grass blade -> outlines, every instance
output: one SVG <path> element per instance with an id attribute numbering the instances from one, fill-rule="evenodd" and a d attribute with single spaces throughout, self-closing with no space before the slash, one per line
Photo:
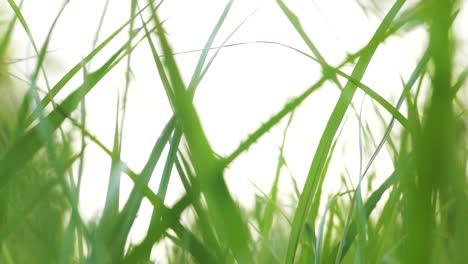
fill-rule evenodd
<path id="1" fill-rule="evenodd" d="M 339 126 L 356 90 L 356 86 L 348 81 L 334 109 L 327 125 L 321 139 L 308 174 L 305 186 L 301 195 L 295 215 L 289 242 L 286 259 L 285 263 L 293 263 L 294 261 L 297 244 L 302 231 L 306 216 L 309 209 L 310 199 L 315 191 L 317 183 L 317 177 L 323 167 L 325 159 L 329 152 L 329 148 Z M 360 58 L 351 76 L 357 79 L 361 79 L 375 51 L 381 42 L 388 28 L 405 1 L 397 0 L 386 16 L 370 41 L 362 56 Z"/>

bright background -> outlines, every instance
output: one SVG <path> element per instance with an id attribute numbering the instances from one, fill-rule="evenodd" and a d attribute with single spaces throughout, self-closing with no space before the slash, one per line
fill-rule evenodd
<path id="1" fill-rule="evenodd" d="M 210 142 L 217 154 L 228 155 L 245 138 L 291 99 L 305 90 L 322 75 L 318 64 L 303 55 L 279 45 L 253 43 L 223 49 L 197 90 L 195 104 Z M 366 44 L 393 1 L 378 1 L 378 9 L 369 1 L 361 1 L 362 5 L 369 8 L 367 13 L 356 0 L 291 0 L 285 2 L 299 17 L 304 28 L 330 64 L 337 65 L 343 61 L 348 53 L 353 53 Z M 131 82 L 123 140 L 122 158 L 135 171 L 139 172 L 144 165 L 154 143 L 172 113 L 146 43 L 144 41 L 132 55 L 132 68 L 134 75 Z M 290 170 L 282 170 L 279 199 L 285 207 L 291 206 L 293 189 L 291 174 L 302 189 L 317 144 L 339 94 L 339 90 L 334 85 L 327 83 L 302 104 L 296 112 L 287 138 L 285 156 Z M 47 67 L 51 85 L 58 79 L 92 50 L 94 37 L 106 0 L 71 0 L 53 33 Z M 257 41 L 271 41 L 288 45 L 310 54 L 305 44 L 273 0 L 236 0 L 214 46 L 218 46 L 244 19 L 249 18 L 227 44 Z M 426 46 L 426 32 L 422 27 L 400 37 L 392 37 L 381 46 L 373 58 L 363 81 L 394 105 L 402 89 L 400 76 L 406 81 Z M 258 189 L 268 193 L 274 178 L 279 147 L 286 119 L 230 166 L 225 175 L 230 191 L 248 208 L 252 206 Z M 161 18 L 166 19 L 165 28 L 174 51 L 179 52 L 201 49 L 228 1 L 216 0 L 166 0 L 159 11 Z M 111 149 L 118 91 L 122 94 L 125 84 L 126 63 L 124 62 L 104 79 L 87 97 L 87 128 Z M 87 149 L 80 208 L 85 219 L 90 220 L 99 215 L 104 203 L 111 159 L 96 146 L 89 144 Z M 340 177 L 346 172 L 355 184 L 359 175 L 359 163 L 358 120 L 352 111 L 343 125 L 343 132 L 325 184 L 327 190 L 336 190 L 341 187 Z M 49 28 L 63 1 L 56 0 L 38 1 L 24 2 L 22 10 L 37 43 L 42 45 Z M 110 1 L 99 39 L 104 40 L 130 17 L 130 1 Z M 377 119 L 371 98 L 364 98 L 362 117 L 372 129 L 377 142 L 382 135 L 382 125 Z M 460 27 L 467 24 L 467 6 L 464 2 L 457 25 L 459 51 L 458 60 L 467 62 L 467 35 Z M 134 226 L 132 238 L 138 240 L 144 234 L 151 215 L 151 205 L 145 201 Z M 20 58 L 35 55 L 22 29 L 18 26 L 15 37 L 14 54 Z M 195 52 L 176 56 L 184 79 L 189 81 L 199 54 Z M 372 167 L 384 177 L 393 170 L 385 148 Z M 34 59 L 11 65 L 12 72 L 26 79 L 34 66 Z M 171 204 L 181 195 L 183 188 L 175 174 L 169 186 L 167 203 Z M 124 36 L 92 62 L 91 69 L 99 66 L 128 37 Z M 123 176 L 121 197 L 125 200 L 132 187 L 131 181 Z M 62 99 L 83 81 L 79 75 L 67 90 L 59 94 Z M 150 184 L 156 190 L 163 162 L 159 164 Z M 364 96 L 359 90 L 354 99 L 355 108 L 360 109 Z M 363 163 L 367 163 L 370 155 L 365 155 Z M 9 7 L 2 0 L 3 11 Z M 345 68 L 345 72 L 350 73 L 353 68 Z M 382 111 L 387 120 L 391 117 Z M 413 1 L 408 1 L 406 8 L 410 6 Z"/>

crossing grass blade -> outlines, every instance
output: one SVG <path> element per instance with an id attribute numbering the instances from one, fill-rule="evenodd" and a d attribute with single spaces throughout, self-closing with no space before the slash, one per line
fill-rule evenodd
<path id="1" fill-rule="evenodd" d="M 0 159 L 0 175 L 5 175 L 0 180 L 2 188 L 7 183 L 16 169 L 21 167 L 31 159 L 37 151 L 47 143 L 43 140 L 45 135 L 41 136 L 42 124 L 38 124 L 19 137 L 17 141 L 13 145 Z M 94 72 L 90 73 L 87 82 L 84 83 L 72 93 L 55 109 L 49 114 L 45 118 L 50 127 L 48 132 L 51 133 L 57 129 L 62 124 L 65 119 L 65 116 L 70 115 L 72 111 L 76 108 L 85 95 L 91 91 L 95 86 L 106 74 L 109 71 L 112 64 L 122 52 L 122 50 L 118 50 L 107 62 Z"/>
<path id="2" fill-rule="evenodd" d="M 302 191 L 298 206 L 295 215 L 291 233 L 285 263 L 294 263 L 296 248 L 302 232 L 306 216 L 309 209 L 311 196 L 315 193 L 317 177 L 322 169 L 332 141 L 356 90 L 356 86 L 348 81 L 331 115 L 314 156 L 303 191 Z M 383 38 L 390 25 L 405 1 L 398 0 L 391 8 L 367 46 L 364 52 L 361 56 L 351 76 L 356 79 L 361 79 L 373 55 Z"/>
<path id="3" fill-rule="evenodd" d="M 197 181 L 199 181 L 201 190 L 206 199 L 210 213 L 214 220 L 215 229 L 223 242 L 232 250 L 234 255 L 238 261 L 245 263 L 252 263 L 252 254 L 249 248 L 250 235 L 247 227 L 240 213 L 239 209 L 230 195 L 223 178 L 221 162 L 217 160 L 209 144 L 201 126 L 200 122 L 193 105 L 184 85 L 170 47 L 163 30 L 158 30 L 157 35 L 163 51 L 164 57 L 164 65 L 169 75 L 172 85 L 174 97 L 168 96 L 185 136 L 191 156 L 191 160 L 195 169 Z M 160 26 L 161 24 L 158 18 L 157 14 L 153 14 L 156 24 Z M 224 228 L 226 226 L 236 226 L 237 230 L 232 230 Z"/>
<path id="4" fill-rule="evenodd" d="M 114 39 L 130 24 L 130 19 L 116 30 L 107 38 L 100 44 L 94 49 L 71 69 L 51 88 L 41 101 L 37 108 L 45 108 L 66 85 L 80 70 L 95 57 Z M 30 125 L 36 117 L 38 110 L 34 110 L 28 118 L 28 121 L 26 121 L 26 126 Z M 148 6 L 145 6 L 139 13 L 135 14 L 135 16 L 144 11 Z M 142 30 L 142 28 L 138 29 L 133 33 L 136 34 Z"/>

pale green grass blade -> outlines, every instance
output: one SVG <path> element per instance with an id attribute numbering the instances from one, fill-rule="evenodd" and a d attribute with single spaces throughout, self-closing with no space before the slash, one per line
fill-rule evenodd
<path id="1" fill-rule="evenodd" d="M 2 36 L 2 38 L 0 44 L 0 61 L 3 62 L 4 57 L 8 47 L 10 44 L 14 27 L 15 27 L 17 20 L 18 22 L 17 16 L 13 16 L 13 18 L 11 19 L 5 32 Z M 23 1 L 21 1 L 19 5 L 18 10 L 22 5 Z"/>
<path id="2" fill-rule="evenodd" d="M 175 119 L 172 119 L 165 128 L 156 142 L 145 166 L 143 170 L 138 177 L 131 194 L 123 210 L 109 236 L 110 249 L 112 253 L 112 259 L 117 262 L 123 255 L 124 247 L 127 240 L 130 229 L 136 217 L 138 211 L 140 207 L 143 196 L 140 191 L 142 186 L 147 186 L 148 183 L 158 162 L 164 148 L 175 126 Z"/>
<path id="3" fill-rule="evenodd" d="M 119 103 L 120 99 L 118 98 L 117 100 L 116 115 L 114 127 L 114 136 L 112 153 L 111 160 L 111 168 L 108 185 L 107 189 L 106 200 L 104 207 L 103 214 L 101 221 L 105 223 L 110 219 L 114 219 L 118 216 L 120 191 L 120 183 L 122 168 L 120 165 L 121 149 L 121 145 L 119 141 L 121 133 L 119 126 L 119 113 L 120 105 Z"/>
<path id="4" fill-rule="evenodd" d="M 207 140 L 193 105 L 189 97 L 180 75 L 177 65 L 173 57 L 171 49 L 164 34 L 163 30 L 158 30 L 158 37 L 163 50 L 165 66 L 169 74 L 170 79 L 173 86 L 174 97 L 171 103 L 175 111 L 176 116 L 180 123 L 188 144 L 191 154 L 191 158 L 198 178 L 196 179 L 200 181 L 200 187 L 206 198 L 216 229 L 222 240 L 232 251 L 238 261 L 245 263 L 252 263 L 252 255 L 249 248 L 250 235 L 247 227 L 234 201 L 230 195 L 223 178 L 221 164 L 216 158 Z M 225 228 L 226 225 L 231 226 L 236 226 L 237 230 L 230 230 Z M 157 25 L 160 25 L 157 15 L 153 14 Z"/>
<path id="5" fill-rule="evenodd" d="M 315 263 L 323 263 L 321 256 L 322 256 L 323 246 L 325 227 L 325 220 L 326 222 L 328 212 L 329 212 L 332 205 L 335 201 L 336 198 L 343 194 L 339 194 L 332 196 L 326 204 L 324 213 L 321 218 L 319 224 L 319 228 L 317 234 L 317 240 L 315 248 L 316 255 L 315 258 Z M 332 216 L 331 214 L 330 219 Z"/>
<path id="6" fill-rule="evenodd" d="M 397 112 L 402 105 L 406 96 L 412 88 L 416 82 L 422 75 L 429 61 L 430 55 L 428 48 L 412 73 L 408 81 L 404 86 L 404 88 L 398 100 L 396 107 Z M 367 173 L 376 157 L 384 145 L 390 134 L 395 122 L 396 116 L 393 116 L 388 124 L 383 137 L 379 143 L 376 149 L 373 153 L 363 172 L 361 177 L 364 177 Z"/>
<path id="7" fill-rule="evenodd" d="M 275 205 L 277 201 L 278 185 L 282 167 L 284 163 L 283 159 L 283 155 L 286 141 L 287 133 L 294 116 L 294 112 L 292 112 L 289 118 L 285 128 L 283 132 L 282 142 L 279 148 L 279 154 L 277 166 L 275 175 L 272 187 L 270 191 L 270 198 L 268 202 L 265 210 L 265 214 L 262 226 L 260 227 L 262 235 L 266 241 L 268 241 L 271 228 L 273 223 L 274 211 L 276 206 Z"/>
<path id="8" fill-rule="evenodd" d="M 89 62 L 98 54 L 116 37 L 120 34 L 125 27 L 127 27 L 130 22 L 130 20 L 121 26 L 115 31 L 99 45 L 88 54 L 83 60 L 79 62 L 71 69 L 54 85 L 46 96 L 42 99 L 41 104 L 37 107 L 45 108 L 66 85 L 83 67 L 85 65 Z M 36 109 L 30 116 L 26 123 L 28 127 L 31 124 L 35 118 L 35 115 L 37 111 Z M 140 12 L 143 12 L 147 7 L 146 5 Z M 139 32 L 141 29 L 136 30 L 135 34 Z"/>
<path id="9" fill-rule="evenodd" d="M 122 101 L 122 111 L 120 123 L 121 131 L 118 143 L 120 145 L 122 145 L 123 139 L 123 133 L 125 125 L 126 114 L 127 110 L 127 104 L 130 84 L 132 72 L 131 67 L 132 51 L 133 53 L 132 44 L 135 36 L 134 31 L 134 21 L 136 17 L 135 13 L 136 11 L 137 4 L 136 0 L 131 0 L 130 11 L 130 21 L 128 33 L 129 37 L 127 43 L 127 62 L 125 76 L 125 84 Z"/>
<path id="10" fill-rule="evenodd" d="M 348 81 L 335 107 L 323 134 L 313 159 L 312 163 L 295 215 L 290 238 L 288 248 L 286 259 L 286 263 L 293 263 L 294 261 L 297 244 L 299 240 L 310 204 L 310 199 L 315 191 L 317 183 L 317 177 L 323 168 L 324 162 L 329 151 L 332 141 L 356 90 L 356 86 Z M 361 79 L 375 51 L 381 42 L 388 28 L 405 1 L 397 0 L 386 16 L 367 46 L 364 53 L 361 56 L 351 76 L 357 79 Z"/>
<path id="11" fill-rule="evenodd" d="M 207 248 L 191 233 L 179 223 L 173 227 L 174 232 L 176 233 L 179 238 L 181 243 L 178 243 L 179 246 L 183 248 L 191 254 L 198 263 L 202 263 L 213 264 L 220 263 L 213 255 L 214 252 L 211 251 Z"/>
<path id="12" fill-rule="evenodd" d="M 165 192 L 166 186 L 169 181 L 170 172 L 171 170 L 173 161 L 180 141 L 181 135 L 180 131 L 177 129 L 171 141 L 171 146 L 164 170 L 161 182 L 159 191 L 159 195 L 165 196 Z M 173 97 L 171 90 L 172 89 L 167 79 L 166 74 L 164 70 L 151 38 L 147 38 L 150 45 L 153 55 L 155 61 L 164 86 L 169 97 Z M 227 14 L 227 11 L 230 9 L 231 3 L 228 3 L 228 5 L 225 9 L 225 11 L 221 17 L 207 42 L 206 46 L 211 46 L 214 39 L 219 29 Z M 206 58 L 207 52 L 202 54 L 197 65 L 194 75 L 192 79 L 194 83 L 191 87 L 195 91 L 196 86 L 195 82 L 199 82 L 201 78 L 197 76 L 203 65 Z M 142 245 L 141 243 L 135 251 L 141 251 L 146 247 L 148 251 L 151 247 L 151 244 L 146 238 Z M 150 232 L 155 229 L 154 225 L 157 224 L 156 219 L 158 214 L 153 213 L 152 222 L 149 231 Z M 141 255 L 150 255 L 147 253 L 141 253 Z M 160 209 L 158 208 L 153 209 L 157 212 Z M 206 73 L 207 66 L 205 70 Z"/>
<path id="13" fill-rule="evenodd" d="M 204 67 L 208 54 L 210 48 L 212 47 L 213 43 L 231 8 L 234 0 L 229 0 L 221 15 L 211 33 L 207 41 L 199 58 L 190 82 L 187 88 L 191 97 L 193 97 L 195 90 L 199 83 L 202 76 L 202 71 Z"/>
<path id="14" fill-rule="evenodd" d="M 280 0 L 276 0 L 276 2 L 283 12 L 287 17 L 290 22 L 294 27 L 306 44 L 312 52 L 317 58 L 320 64 L 323 65 L 327 65 L 327 64 L 323 56 L 319 51 L 316 46 L 312 41 L 303 28 L 298 17 L 285 5 L 284 1 Z"/>
<path id="15" fill-rule="evenodd" d="M 20 136 L 10 149 L 0 158 L 0 175 L 3 175 L 0 180 L 2 187 L 6 184 L 13 175 L 12 174 L 17 168 L 21 168 L 23 164 L 27 163 L 41 147 L 42 147 L 48 142 L 44 142 L 44 138 L 41 134 L 42 129 L 41 124 L 39 124 L 27 131 L 24 135 Z M 55 109 L 46 117 L 47 121 L 50 125 L 50 132 L 54 131 L 62 124 L 65 119 L 63 112 L 68 116 L 75 109 L 87 93 L 92 90 L 97 83 L 104 77 L 112 63 L 117 59 L 121 51 L 119 51 L 106 62 L 101 68 L 94 72 L 89 74 L 88 82 L 87 82 L 82 85 L 71 94 Z"/>
<path id="16" fill-rule="evenodd" d="M 405 164 L 400 164 L 401 167 L 397 168 L 374 192 L 370 195 L 364 206 L 365 210 L 366 217 L 370 217 L 369 216 L 375 208 L 383 195 L 397 180 L 403 173 L 407 170 L 408 162 L 405 162 Z M 348 251 L 356 235 L 357 231 L 356 223 L 353 221 L 350 225 L 349 229 L 346 233 L 346 238 L 335 247 L 332 259 L 342 260 Z M 412 159 L 409 156 L 408 159 Z"/>

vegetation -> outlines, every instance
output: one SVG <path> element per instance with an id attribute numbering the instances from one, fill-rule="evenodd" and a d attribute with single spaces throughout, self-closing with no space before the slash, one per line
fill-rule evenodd
<path id="1" fill-rule="evenodd" d="M 0 209 L 0 263 L 153 263 L 152 249 L 159 244 L 169 245 L 166 254 L 156 258 L 171 263 L 463 263 L 468 259 L 467 149 L 466 85 L 467 69 L 456 60 L 457 52 L 456 37 L 452 26 L 459 18 L 460 3 L 454 0 L 425 0 L 409 3 L 404 0 L 394 0 L 367 44 L 335 67 L 328 63 L 286 0 L 276 0 L 278 8 L 310 50 L 305 51 L 280 43 L 269 43 L 296 51 L 319 64 L 323 75 L 299 95 L 291 100 L 242 141 L 230 155 L 219 156 L 211 146 L 193 101 L 197 89 L 217 56 L 240 26 L 218 48 L 213 45 L 234 3 L 229 0 L 199 54 L 190 82 L 185 82 L 158 12 L 164 2 L 129 0 L 129 19 L 101 42 L 95 44 L 90 52 L 55 83 L 49 84 L 45 63 L 54 29 L 69 1 L 65 1 L 43 43 L 37 44 L 21 11 L 22 3 L 7 0 L 8 11 L 3 9 L 0 44 L 1 73 L 0 78 Z M 128 94 L 131 78 L 131 55 L 143 43 L 148 45 L 160 80 L 174 114 L 158 136 L 141 172 L 134 171 L 122 159 L 122 145 Z M 313 156 L 304 186 L 295 186 L 294 209 L 283 208 L 278 193 L 280 175 L 289 166 L 284 152 L 289 127 L 294 121 L 294 111 L 327 82 L 339 88 L 340 95 L 332 111 Z M 259 190 L 254 208 L 246 208 L 234 198 L 223 176 L 226 169 L 241 155 L 282 121 L 286 122 L 271 190 Z M 409 78 L 402 78 L 401 95 L 395 105 L 361 81 L 380 46 L 390 39 L 421 28 L 427 33 L 428 45 Z M 127 66 L 125 88 L 116 111 L 113 145 L 109 148 L 86 128 L 86 116 L 94 114 L 86 110 L 85 99 L 118 64 Z M 91 224 L 81 217 L 79 197 L 84 166 L 85 148 L 89 143 L 98 146 L 112 162 L 103 212 Z M 328 170 L 337 148 L 347 113 L 353 113 L 359 124 L 359 181 L 355 187 L 347 175 L 343 175 L 339 191 L 329 193 L 323 184 L 330 179 Z M 17 84 L 7 66 L 13 30 L 24 30 L 34 51 L 35 62 L 24 92 L 7 89 Z M 362 112 L 352 99 L 359 89 L 374 102 L 384 130 L 381 139 L 361 117 Z M 144 200 L 150 201 L 153 209 L 147 233 L 141 241 L 130 243 L 130 233 Z M 177 174 L 185 189 L 180 199 L 170 206 L 165 202 L 170 178 Z M 394 172 L 384 176 L 372 165 L 382 149 L 389 151 Z M 120 184 L 124 176 L 134 182 L 129 198 L 122 202 Z M 82 83 L 62 100 L 57 99 L 58 94 L 72 85 L 72 78 L 82 75 Z M 112 52 L 101 65 L 95 57 Z M 149 183 L 152 178 L 160 179 L 157 189 Z M 164 167 L 160 175 L 155 171 L 156 165 Z M 377 177 L 382 180 L 380 186 L 373 183 Z M 396 123 L 402 128 L 392 131 Z"/>

